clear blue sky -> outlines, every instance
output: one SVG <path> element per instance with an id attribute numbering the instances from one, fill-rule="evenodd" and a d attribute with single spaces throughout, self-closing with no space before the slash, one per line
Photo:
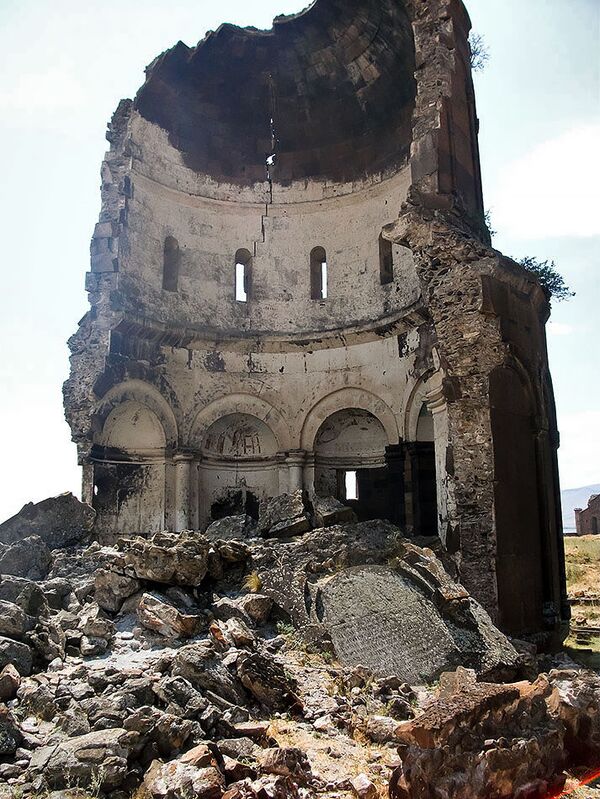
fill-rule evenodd
<path id="1" fill-rule="evenodd" d="M 219 3 L 195 0 L 0 0 L 0 135 L 2 258 L 0 397 L 0 429 L 3 445 L 0 520 L 17 511 L 25 502 L 79 487 L 79 472 L 62 411 L 61 385 L 68 372 L 67 341 L 87 307 L 84 278 L 89 259 L 89 242 L 99 209 L 99 169 L 105 148 L 105 126 L 120 97 L 132 97 L 143 81 L 143 66 L 180 39 L 192 45 L 223 21 L 269 28 L 274 14 L 299 11 L 303 0 L 223 0 Z M 485 196 L 498 232 L 494 244 L 508 254 L 555 259 L 578 297 L 555 307 L 549 340 L 562 435 L 561 468 L 564 488 L 600 482 L 600 292 L 599 283 L 600 227 L 598 153 L 600 149 L 600 1 L 596 0 L 471 0 L 469 6 L 475 29 L 485 37 L 492 58 L 477 80 Z"/>

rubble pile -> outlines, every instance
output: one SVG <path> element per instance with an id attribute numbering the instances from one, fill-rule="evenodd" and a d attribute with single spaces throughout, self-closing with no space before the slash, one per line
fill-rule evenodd
<path id="1" fill-rule="evenodd" d="M 245 516 L 215 521 L 207 531 L 128 536 L 110 547 L 87 542 L 91 527 L 79 524 L 80 542 L 52 547 L 39 513 L 34 513 L 36 535 L 50 555 L 42 577 L 3 573 L 0 579 L 0 796 L 38 796 L 49 791 L 80 791 L 100 797 L 154 799 L 308 799 L 312 797 L 419 799 L 469 799 L 489 794 L 501 799 L 550 796 L 563 784 L 565 767 L 594 768 L 600 761 L 600 677 L 565 660 L 540 674 L 544 661 L 514 645 L 494 627 L 486 613 L 447 572 L 433 550 L 403 539 L 398 530 L 385 522 L 356 523 L 350 511 L 333 500 L 314 504 L 299 492 L 264 505 L 258 523 Z M 0 546 L 0 558 L 20 543 L 13 535 Z M 25 524 L 18 528 L 26 541 L 30 531 Z"/>

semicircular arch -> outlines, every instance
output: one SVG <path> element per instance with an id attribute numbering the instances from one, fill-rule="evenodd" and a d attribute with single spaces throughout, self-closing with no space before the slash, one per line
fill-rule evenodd
<path id="1" fill-rule="evenodd" d="M 130 380 L 113 387 L 96 406 L 93 416 L 96 436 L 101 435 L 105 424 L 111 413 L 123 403 L 134 402 L 147 408 L 155 414 L 163 428 L 165 436 L 165 444 L 167 448 L 177 447 L 178 435 L 178 428 L 176 419 L 172 409 L 168 402 L 160 392 L 153 386 L 140 380 Z"/>
<path id="2" fill-rule="evenodd" d="M 206 433 L 213 424 L 223 417 L 239 414 L 255 417 L 265 424 L 272 432 L 276 439 L 279 450 L 287 450 L 291 448 L 290 437 L 287 425 L 281 412 L 264 399 L 248 394 L 232 394 L 217 399 L 198 411 L 191 424 L 188 439 L 189 446 L 195 448 L 201 448 Z"/>
<path id="3" fill-rule="evenodd" d="M 335 391 L 319 400 L 308 413 L 303 424 L 301 435 L 301 448 L 309 451 L 313 449 L 316 436 L 323 422 L 334 413 L 348 409 L 360 409 L 368 412 L 380 421 L 385 431 L 389 444 L 396 444 L 399 439 L 398 426 L 393 411 L 384 401 L 374 394 L 364 389 L 357 387 L 347 387 Z"/>

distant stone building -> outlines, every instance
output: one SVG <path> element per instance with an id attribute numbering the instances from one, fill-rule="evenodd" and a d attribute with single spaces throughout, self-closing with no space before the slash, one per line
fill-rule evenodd
<path id="1" fill-rule="evenodd" d="M 102 168 L 102 210 L 91 244 L 91 268 L 86 281 L 91 307 L 71 341 L 71 375 L 65 386 L 66 413 L 83 468 L 83 497 L 98 510 L 97 531 L 107 541 L 123 532 L 201 529 L 212 519 L 237 512 L 255 515 L 261 499 L 300 488 L 350 501 L 361 519 L 384 517 L 398 524 L 408 535 L 438 535 L 463 582 L 506 631 L 521 633 L 558 630 L 567 616 L 557 458 L 558 437 L 545 337 L 549 300 L 533 276 L 491 247 L 484 217 L 467 11 L 459 0 L 317 0 L 302 14 L 277 18 L 270 32 L 224 25 L 191 49 L 181 42 L 154 60 L 134 101 L 122 100 L 108 128 L 109 151 Z"/>
<path id="2" fill-rule="evenodd" d="M 575 508 L 576 530 L 577 535 L 600 534 L 600 493 L 589 498 L 587 509 Z"/>

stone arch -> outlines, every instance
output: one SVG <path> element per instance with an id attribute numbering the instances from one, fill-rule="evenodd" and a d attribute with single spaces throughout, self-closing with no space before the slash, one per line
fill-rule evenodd
<path id="1" fill-rule="evenodd" d="M 188 438 L 189 446 L 194 449 L 201 449 L 203 440 L 209 428 L 223 417 L 239 414 L 254 417 L 267 426 L 273 433 L 279 450 L 287 450 L 291 448 L 290 436 L 287 425 L 280 411 L 263 399 L 252 395 L 242 394 L 232 394 L 215 400 L 198 412 L 191 423 Z"/>
<path id="2" fill-rule="evenodd" d="M 135 403 L 146 408 L 156 416 L 161 425 L 164 432 L 166 449 L 171 449 L 177 447 L 178 435 L 178 429 L 176 419 L 170 405 L 160 392 L 152 385 L 140 380 L 130 380 L 112 387 L 96 406 L 93 416 L 93 428 L 95 432 L 95 438 L 101 437 L 106 423 L 111 413 L 121 405 L 128 402 Z"/>
<path id="3" fill-rule="evenodd" d="M 396 444 L 399 439 L 398 426 L 393 411 L 384 401 L 374 394 L 364 389 L 357 387 L 347 387 L 333 392 L 319 400 L 311 409 L 306 416 L 301 433 L 301 448 L 309 452 L 313 449 L 315 440 L 320 427 L 325 420 L 336 412 L 351 409 L 358 409 L 368 412 L 381 422 L 385 431 L 389 444 Z"/>
<path id="4" fill-rule="evenodd" d="M 501 627 L 509 632 L 532 631 L 541 627 L 544 591 L 542 568 L 543 554 L 541 528 L 542 514 L 539 491 L 540 487 L 537 444 L 535 399 L 527 375 L 512 363 L 507 363 L 491 371 L 489 382 L 490 416 L 494 455 L 494 483 L 497 554 L 496 567 Z"/>
<path id="5" fill-rule="evenodd" d="M 408 398 L 406 402 L 403 417 L 403 427 L 402 434 L 405 441 L 416 441 L 418 436 L 419 422 L 423 405 L 429 405 L 432 401 L 431 397 L 434 393 L 439 395 L 438 399 L 443 400 L 441 393 L 442 374 L 439 371 L 418 379 L 413 386 L 412 390 L 408 394 Z"/>
<path id="6" fill-rule="evenodd" d="M 164 453 L 166 438 L 163 426 L 158 416 L 151 410 L 147 406 L 133 400 L 125 400 L 112 409 L 105 421 L 98 442 L 101 446 L 129 453 L 148 454 L 155 454 Z"/>

